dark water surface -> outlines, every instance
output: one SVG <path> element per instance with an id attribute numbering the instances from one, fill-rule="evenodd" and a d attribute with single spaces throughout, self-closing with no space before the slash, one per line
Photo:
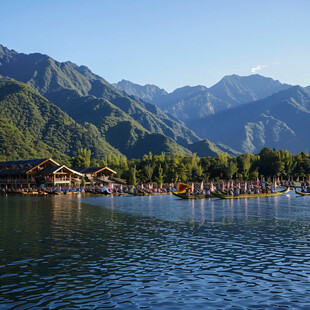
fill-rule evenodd
<path id="1" fill-rule="evenodd" d="M 0 196 L 0 309 L 106 309 L 110 308 L 127 309 L 145 309 L 149 308 L 164 309 L 257 309 L 310 309 L 310 197 L 297 197 L 292 193 L 279 197 L 229 201 L 214 199 L 195 201 L 183 201 L 171 195 L 144 197 L 71 197 L 65 196 L 34 198 Z"/>

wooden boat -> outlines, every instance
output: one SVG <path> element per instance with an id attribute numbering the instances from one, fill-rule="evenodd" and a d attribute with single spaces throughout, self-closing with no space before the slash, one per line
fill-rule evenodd
<path id="1" fill-rule="evenodd" d="M 172 194 L 182 199 L 195 199 L 197 200 L 202 199 L 216 197 L 212 195 L 213 194 L 209 195 L 198 194 L 196 195 L 192 194 L 190 195 L 186 195 L 186 193 L 172 192 Z"/>
<path id="2" fill-rule="evenodd" d="M 186 192 L 186 190 L 190 189 L 191 191 L 192 187 L 193 186 L 184 183 L 180 183 L 179 181 L 177 188 L 178 188 L 178 191 L 177 192 L 181 194 Z"/>
<path id="3" fill-rule="evenodd" d="M 138 192 L 134 193 L 132 192 L 128 192 L 127 194 L 135 196 L 152 196 L 155 194 L 144 192 Z"/>
<path id="4" fill-rule="evenodd" d="M 295 193 L 302 196 L 310 196 L 310 193 L 297 191 L 295 187 Z"/>
<path id="5" fill-rule="evenodd" d="M 227 195 L 222 193 L 216 192 L 212 192 L 213 195 L 219 198 L 224 199 L 234 199 L 251 198 L 270 197 L 278 196 L 286 193 L 290 190 L 288 186 L 286 189 L 272 193 L 256 194 L 250 194 L 232 195 Z"/>

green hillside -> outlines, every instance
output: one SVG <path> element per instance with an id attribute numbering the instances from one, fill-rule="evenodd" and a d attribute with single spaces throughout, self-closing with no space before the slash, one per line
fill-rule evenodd
<path id="1" fill-rule="evenodd" d="M 197 153 L 197 156 L 202 157 L 214 157 L 221 153 L 226 153 L 232 156 L 236 156 L 241 154 L 240 153 L 223 144 L 219 143 L 214 143 L 206 139 L 202 140 L 187 146 L 187 148 L 193 152 L 193 153 Z"/>
<path id="2" fill-rule="evenodd" d="M 94 158 L 102 158 L 106 157 L 110 154 L 121 154 L 102 138 L 100 133 L 94 125 L 86 123 L 84 127 L 76 122 L 70 117 L 56 106 L 28 86 L 24 84 L 11 79 L 0 78 L 0 117 L 11 120 L 16 127 L 23 132 L 28 132 L 36 141 L 41 141 L 60 152 L 70 156 L 75 156 L 79 148 L 86 148 L 91 150 Z"/>
<path id="3" fill-rule="evenodd" d="M 174 131 L 161 120 L 160 116 L 156 117 L 149 112 L 142 106 L 127 98 L 109 101 L 103 98 L 98 98 L 94 96 L 81 96 L 78 92 L 70 90 L 64 90 L 57 93 L 53 100 L 62 110 L 66 112 L 75 120 L 79 123 L 91 122 L 96 127 L 107 142 L 124 154 L 129 157 L 138 157 L 151 151 L 155 154 L 160 154 L 164 152 L 168 155 L 178 152 L 184 155 L 192 153 L 178 144 L 169 136 L 171 135 L 177 140 Z M 180 140 L 182 133 L 182 124 L 179 128 L 175 121 L 173 125 L 180 131 Z M 154 140 L 155 133 L 159 140 Z M 182 139 L 182 142 L 187 142 L 187 139 Z M 134 117 L 139 118 L 139 123 Z M 118 106 L 112 103 L 111 102 L 117 103 Z"/>
<path id="4" fill-rule="evenodd" d="M 27 84 L 36 90 L 53 103 L 63 108 L 63 92 L 66 92 L 67 99 L 70 99 L 71 94 L 77 94 L 81 96 L 86 96 L 90 95 L 107 100 L 131 116 L 137 122 L 147 130 L 153 133 L 163 134 L 173 139 L 178 143 L 185 145 L 199 140 L 196 134 L 182 123 L 173 120 L 156 106 L 133 96 L 129 96 L 124 92 L 117 89 L 101 77 L 95 74 L 85 66 L 79 66 L 71 62 L 59 62 L 46 55 L 36 53 L 27 55 L 10 50 L 0 45 L 0 74 L 10 77 Z M 77 107 L 71 105 L 71 110 L 77 110 L 75 115 L 79 113 Z M 90 117 L 86 122 L 93 123 Z"/>
<path id="5" fill-rule="evenodd" d="M 299 86 L 294 86 L 261 100 L 252 102 L 219 114 L 209 117 L 204 120 L 198 120 L 192 125 L 201 136 L 208 136 L 211 140 L 220 141 L 225 144 L 228 144 L 235 149 L 241 152 L 255 153 L 267 146 L 271 148 L 289 150 L 290 152 L 297 153 L 307 150 L 310 141 L 306 134 L 310 129 L 310 92 Z"/>
<path id="6" fill-rule="evenodd" d="M 47 145 L 41 141 L 36 139 L 27 131 L 21 131 L 15 126 L 11 120 L 4 118 L 0 118 L 0 160 L 13 160 L 33 158 L 40 158 L 51 157 L 57 161 L 65 164 L 69 164 L 69 157 L 63 154 L 57 150 Z"/>

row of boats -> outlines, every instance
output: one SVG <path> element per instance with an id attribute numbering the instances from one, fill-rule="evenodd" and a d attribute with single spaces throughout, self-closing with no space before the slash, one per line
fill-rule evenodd
<path id="1" fill-rule="evenodd" d="M 286 188 L 280 191 L 276 191 L 269 193 L 259 193 L 247 194 L 229 195 L 226 193 L 222 191 L 212 191 L 211 190 L 209 194 L 195 194 L 190 191 L 191 187 L 190 185 L 179 183 L 178 186 L 178 191 L 176 192 L 172 192 L 172 194 L 182 199 L 202 199 L 209 198 L 232 199 L 237 199 L 252 198 L 269 197 L 273 197 L 282 195 L 290 191 L 290 187 L 286 187 Z M 296 194 L 298 194 L 302 196 L 306 196 L 310 195 L 310 193 L 301 192 L 296 190 L 296 187 L 295 190 Z"/>

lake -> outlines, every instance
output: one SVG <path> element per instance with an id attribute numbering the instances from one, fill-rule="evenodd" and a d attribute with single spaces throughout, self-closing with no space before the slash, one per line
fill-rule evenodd
<path id="1" fill-rule="evenodd" d="M 110 197 L 103 196 L 91 197 L 70 196 L 38 197 L 0 196 L 0 309 L 106 309 L 110 308 L 125 309 L 192 309 L 196 307 L 203 309 L 272 309 L 291 308 L 310 309 L 310 197 L 296 197 L 294 191 L 282 196 L 256 199 L 230 200 L 209 199 L 193 201 L 183 201 L 171 195 L 136 197 L 132 196 Z"/>

